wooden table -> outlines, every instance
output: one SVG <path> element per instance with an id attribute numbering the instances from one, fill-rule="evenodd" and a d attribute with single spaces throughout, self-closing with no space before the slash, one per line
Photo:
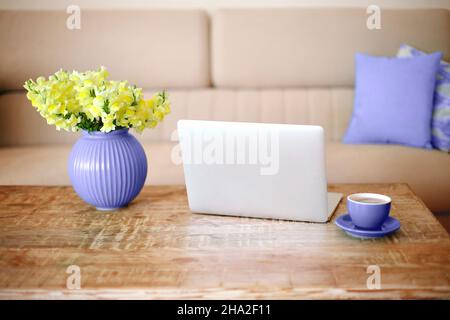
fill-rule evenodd
<path id="1" fill-rule="evenodd" d="M 80 200 L 70 187 L 0 186 L 0 298 L 55 298 L 143 298 L 147 299 L 186 298 L 287 299 L 346 298 L 450 298 L 450 242 L 448 234 L 424 205 L 405 184 L 385 185 L 330 185 L 330 190 L 344 193 L 367 192 L 385 193 L 393 198 L 392 215 L 400 219 L 402 226 L 398 232 L 387 238 L 375 240 L 360 240 L 349 237 L 332 223 L 321 224 L 194 214 L 189 212 L 184 186 L 145 187 L 137 199 L 126 209 L 107 213 L 97 211 Z M 379 266 L 381 274 L 381 289 L 368 289 L 367 284 L 369 265 Z M 73 289 L 73 277 L 67 288 L 67 278 L 75 274 L 72 265 L 79 267 L 81 289 Z M 333 219 L 346 212 L 345 199 L 339 206 Z"/>

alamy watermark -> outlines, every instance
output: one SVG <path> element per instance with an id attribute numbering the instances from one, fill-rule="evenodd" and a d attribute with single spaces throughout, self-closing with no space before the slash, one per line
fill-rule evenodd
<path id="1" fill-rule="evenodd" d="M 182 136 L 180 136 L 180 143 L 173 148 L 171 154 L 171 159 L 174 164 L 178 165 L 182 164 L 229 165 L 252 165 L 259 166 L 260 175 L 276 175 L 279 170 L 279 159 L 280 155 L 279 134 L 275 131 L 266 131 L 260 130 L 244 133 L 238 131 L 235 133 L 225 132 L 205 132 Z M 171 136 L 172 141 L 178 141 L 178 132 L 174 131 Z"/>
<path id="2" fill-rule="evenodd" d="M 381 289 L 381 270 L 379 266 L 377 265 L 369 265 L 366 270 L 367 274 L 371 274 L 370 275 L 367 279 L 366 284 L 367 288 L 371 290 L 377 290 Z"/>
<path id="3" fill-rule="evenodd" d="M 81 28 L 81 10 L 79 6 L 77 5 L 69 5 L 66 10 L 66 13 L 70 15 L 66 18 L 66 27 L 70 30 L 82 29 Z"/>
<path id="4" fill-rule="evenodd" d="M 67 289 L 72 290 L 77 290 L 81 289 L 81 270 L 79 266 L 77 265 L 71 265 L 67 267 L 66 272 L 69 275 L 66 280 L 66 285 Z"/>
<path id="5" fill-rule="evenodd" d="M 367 17 L 366 25 L 369 30 L 377 30 L 381 29 L 381 10 L 379 6 L 375 5 L 369 5 L 366 10 L 366 13 L 369 14 L 368 19 Z"/>

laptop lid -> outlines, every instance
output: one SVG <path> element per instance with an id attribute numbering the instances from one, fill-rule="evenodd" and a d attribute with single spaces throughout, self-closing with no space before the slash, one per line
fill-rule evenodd
<path id="1" fill-rule="evenodd" d="M 189 206 L 192 212 L 202 213 L 321 222 L 328 221 L 328 209 L 324 146 L 324 135 L 322 127 L 297 125 L 210 121 L 180 120 L 177 125 L 180 142 Z"/>

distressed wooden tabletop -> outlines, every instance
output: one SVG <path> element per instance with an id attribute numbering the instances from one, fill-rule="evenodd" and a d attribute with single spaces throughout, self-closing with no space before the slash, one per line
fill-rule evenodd
<path id="1" fill-rule="evenodd" d="M 349 237 L 332 223 L 322 224 L 194 214 L 189 212 L 185 190 L 183 186 L 147 186 L 128 208 L 108 213 L 97 211 L 80 200 L 70 187 L 0 186 L 0 299 L 76 298 L 137 299 L 174 298 L 299 299 L 332 298 L 450 298 L 450 240 L 448 234 L 424 205 L 405 184 L 385 185 L 332 185 L 329 190 L 348 194 L 358 192 L 374 192 L 387 194 L 393 198 L 392 214 L 401 221 L 402 227 L 398 232 L 386 238 L 374 240 L 362 240 Z M 347 211 L 344 199 L 339 206 L 332 220 Z M 377 290 L 374 276 L 380 274 L 380 289 Z"/>

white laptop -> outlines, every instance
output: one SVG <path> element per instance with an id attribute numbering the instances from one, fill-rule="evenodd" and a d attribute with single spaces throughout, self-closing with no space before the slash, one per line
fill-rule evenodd
<path id="1" fill-rule="evenodd" d="M 199 213 L 318 222 L 328 222 L 343 194 L 327 193 L 327 184 L 325 166 L 324 134 L 322 126 L 315 126 L 212 121 L 181 120 L 177 123 L 189 205 L 191 211 Z"/>

